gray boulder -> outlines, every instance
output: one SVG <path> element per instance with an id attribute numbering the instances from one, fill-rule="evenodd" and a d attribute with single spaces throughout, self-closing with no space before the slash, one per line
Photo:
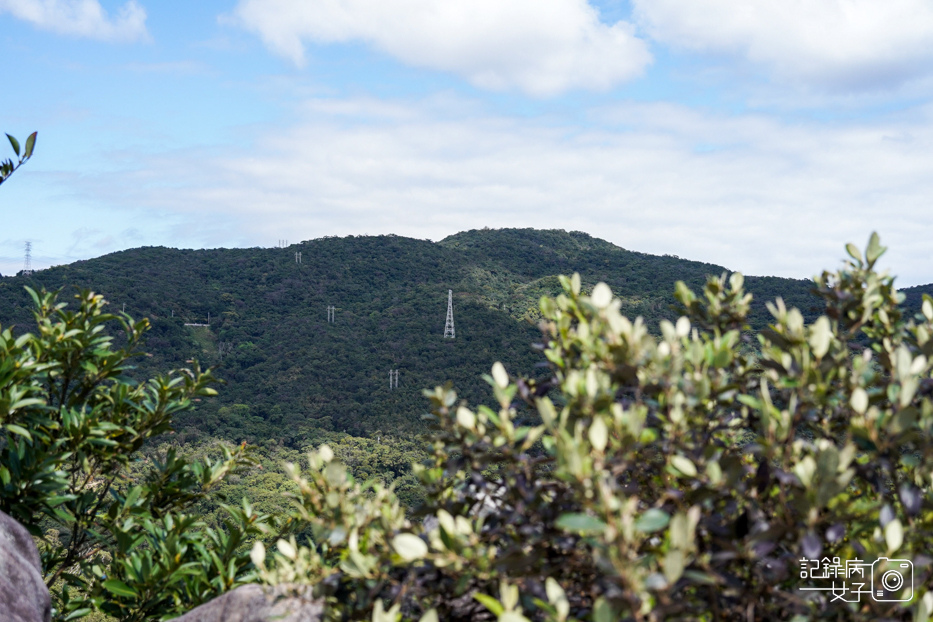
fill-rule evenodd
<path id="1" fill-rule="evenodd" d="M 51 601 L 49 592 L 43 581 L 40 557 L 33 539 L 23 526 L 0 510 L 0 618 L 9 622 L 49 622 L 51 615 Z"/>
<path id="2" fill-rule="evenodd" d="M 175 622 L 320 622 L 323 615 L 323 599 L 314 599 L 310 586 L 286 585 L 274 586 L 245 585 L 238 588 L 200 606 L 175 620 Z"/>

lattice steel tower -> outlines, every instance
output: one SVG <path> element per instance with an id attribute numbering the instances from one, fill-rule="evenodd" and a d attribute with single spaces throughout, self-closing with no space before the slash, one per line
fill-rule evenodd
<path id="1" fill-rule="evenodd" d="M 455 339 L 455 332 L 453 315 L 452 304 L 452 290 L 448 290 L 448 307 L 445 327 L 444 338 L 448 338 Z"/>
<path id="2" fill-rule="evenodd" d="M 25 245 L 25 254 L 24 267 L 22 271 L 23 275 L 31 275 L 33 271 L 31 263 L 31 242 L 26 240 Z"/>

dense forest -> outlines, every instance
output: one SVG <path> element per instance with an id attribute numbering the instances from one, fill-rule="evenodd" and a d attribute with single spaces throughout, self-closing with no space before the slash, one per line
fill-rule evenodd
<path id="1" fill-rule="evenodd" d="M 140 378 L 181 366 L 193 359 L 218 368 L 217 376 L 226 382 L 217 398 L 205 401 L 178 425 L 182 441 L 204 435 L 254 443 L 273 443 L 299 449 L 330 431 L 375 438 L 385 435 L 412 437 L 422 430 L 423 389 L 450 382 L 470 402 L 480 402 L 488 395 L 481 377 L 497 359 L 514 371 L 533 375 L 542 359 L 533 348 L 540 335 L 537 325 L 539 297 L 559 293 L 558 275 L 580 272 L 585 290 L 603 280 L 622 298 L 624 314 L 643 317 L 651 330 L 671 314 L 674 281 L 681 280 L 699 291 L 708 276 L 728 271 L 720 266 L 629 251 L 583 233 L 555 230 L 507 229 L 466 231 L 435 243 L 395 236 L 324 238 L 280 248 L 182 250 L 154 247 L 134 249 L 0 280 L 0 325 L 31 326 L 30 303 L 23 286 L 63 291 L 62 301 L 78 288 L 89 288 L 104 295 L 113 309 L 153 323 L 144 346 L 148 355 L 137 363 Z M 809 282 L 769 277 L 748 277 L 747 286 L 757 300 L 751 315 L 753 325 L 764 326 L 769 318 L 763 302 L 779 296 L 806 312 L 814 308 Z M 456 339 L 443 339 L 448 288 L 453 290 Z M 388 370 L 399 369 L 398 389 L 389 389 Z M 336 307 L 334 322 L 328 322 L 327 306 Z"/>

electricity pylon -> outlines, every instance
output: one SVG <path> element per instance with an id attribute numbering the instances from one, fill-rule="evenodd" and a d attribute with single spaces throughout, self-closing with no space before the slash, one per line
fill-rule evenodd
<path id="1" fill-rule="evenodd" d="M 455 339 L 455 331 L 452 306 L 452 290 L 449 290 L 448 295 L 448 307 L 445 327 L 444 338 L 448 338 Z"/>

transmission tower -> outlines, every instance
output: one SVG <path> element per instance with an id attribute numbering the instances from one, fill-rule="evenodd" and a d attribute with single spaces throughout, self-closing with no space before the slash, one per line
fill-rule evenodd
<path id="1" fill-rule="evenodd" d="M 445 327 L 444 338 L 448 338 L 455 339 L 455 332 L 453 315 L 452 304 L 452 290 L 449 290 L 448 295 L 448 307 Z"/>
<path id="2" fill-rule="evenodd" d="M 25 257 L 24 264 L 23 275 L 29 275 L 33 274 L 33 271 L 31 263 L 31 242 L 26 240 L 25 245 Z"/>
<path id="3" fill-rule="evenodd" d="M 330 323 L 334 323 L 335 319 L 335 307 L 333 306 L 328 306 L 327 309 L 327 322 Z"/>
<path id="4" fill-rule="evenodd" d="M 295 261 L 298 265 L 302 263 L 302 254 L 299 250 L 298 252 L 295 252 Z"/>
<path id="5" fill-rule="evenodd" d="M 389 387 L 391 391 L 394 388 L 398 388 L 399 369 L 391 370 L 390 368 L 389 373 Z"/>

